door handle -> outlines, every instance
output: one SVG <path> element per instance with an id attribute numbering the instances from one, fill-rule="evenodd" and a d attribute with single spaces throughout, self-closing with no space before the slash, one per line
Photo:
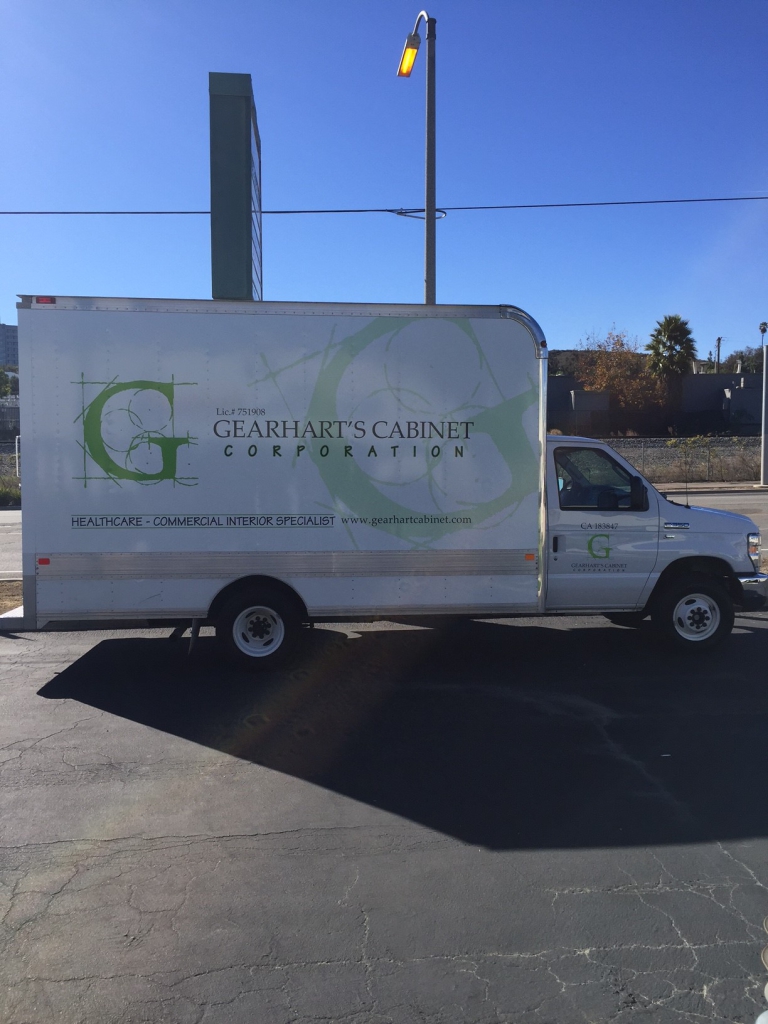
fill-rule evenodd
<path id="1" fill-rule="evenodd" d="M 558 553 L 558 540 L 559 540 L 558 536 L 553 536 L 552 543 L 552 549 L 554 553 Z"/>

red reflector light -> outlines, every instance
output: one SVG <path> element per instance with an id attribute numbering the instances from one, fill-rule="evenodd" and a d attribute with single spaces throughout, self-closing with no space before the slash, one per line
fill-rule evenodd
<path id="1" fill-rule="evenodd" d="M 38 565 L 49 565 L 50 563 L 50 558 L 39 558 L 38 561 Z"/>
<path id="2" fill-rule="evenodd" d="M 535 555 L 530 553 L 526 553 L 524 557 L 526 561 L 535 561 L 536 556 Z"/>
<path id="3" fill-rule="evenodd" d="M 35 301 L 38 304 L 56 304 L 56 298 L 51 296 L 36 296 Z"/>

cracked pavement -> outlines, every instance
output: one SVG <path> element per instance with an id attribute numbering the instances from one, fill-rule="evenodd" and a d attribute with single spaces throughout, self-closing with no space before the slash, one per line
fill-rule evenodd
<path id="1" fill-rule="evenodd" d="M 315 629 L 294 668 L 256 680 L 222 666 L 212 637 L 204 635 L 192 659 L 162 631 L 1 635 L 0 798 L 0 907 L 3 945 L 0 1019 L 6 1024 L 205 1024 L 345 1022 L 352 1024 L 556 1024 L 725 1021 L 751 1024 L 764 1007 L 763 920 L 768 914 L 768 814 L 762 788 L 766 773 L 768 616 L 740 616 L 731 645 L 704 658 L 670 657 L 648 633 L 611 626 L 600 618 L 479 623 L 423 629 L 384 623 Z"/>

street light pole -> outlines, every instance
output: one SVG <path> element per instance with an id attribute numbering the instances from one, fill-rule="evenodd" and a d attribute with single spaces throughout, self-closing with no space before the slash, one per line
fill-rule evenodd
<path id="1" fill-rule="evenodd" d="M 426 86 L 426 141 L 425 164 L 425 295 L 424 302 L 431 305 L 436 303 L 436 169 L 435 146 L 436 127 L 435 122 L 435 55 L 436 19 L 427 17 Z"/>
<path id="2" fill-rule="evenodd" d="M 436 19 L 429 17 L 426 11 L 421 11 L 418 16 L 413 31 L 407 38 L 398 70 L 398 77 L 409 77 L 412 69 L 421 40 L 418 31 L 421 22 L 425 21 L 427 32 L 426 73 L 426 137 L 425 160 L 425 239 L 424 304 L 436 304 L 436 170 L 435 147 L 436 128 L 435 107 L 435 55 Z"/>
<path id="3" fill-rule="evenodd" d="M 768 348 L 765 342 L 765 336 L 768 329 L 768 323 L 762 322 L 759 327 L 762 336 L 763 368 L 762 413 L 762 421 L 761 430 L 762 434 L 761 445 L 761 475 L 760 480 L 761 486 L 768 486 Z"/>

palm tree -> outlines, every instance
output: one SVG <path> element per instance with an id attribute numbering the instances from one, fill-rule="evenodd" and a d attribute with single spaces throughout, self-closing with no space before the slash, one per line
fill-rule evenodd
<path id="1" fill-rule="evenodd" d="M 675 430 L 681 412 L 683 399 L 683 376 L 693 370 L 693 361 L 696 357 L 696 344 L 691 332 L 688 321 L 676 314 L 666 316 L 657 322 L 657 328 L 651 333 L 650 341 L 645 348 L 649 352 L 648 369 L 654 375 L 664 379 L 667 393 L 668 410 L 672 417 Z"/>
<path id="2" fill-rule="evenodd" d="M 762 337 L 761 340 L 764 345 L 765 342 L 765 335 L 768 330 L 768 322 L 760 322 L 759 329 Z"/>
<path id="3" fill-rule="evenodd" d="M 652 333 L 646 348 L 650 354 L 648 364 L 650 372 L 668 378 L 677 377 L 692 371 L 692 362 L 696 357 L 696 344 L 689 326 L 689 322 L 678 315 L 668 315 L 657 322 L 657 327 Z"/>

